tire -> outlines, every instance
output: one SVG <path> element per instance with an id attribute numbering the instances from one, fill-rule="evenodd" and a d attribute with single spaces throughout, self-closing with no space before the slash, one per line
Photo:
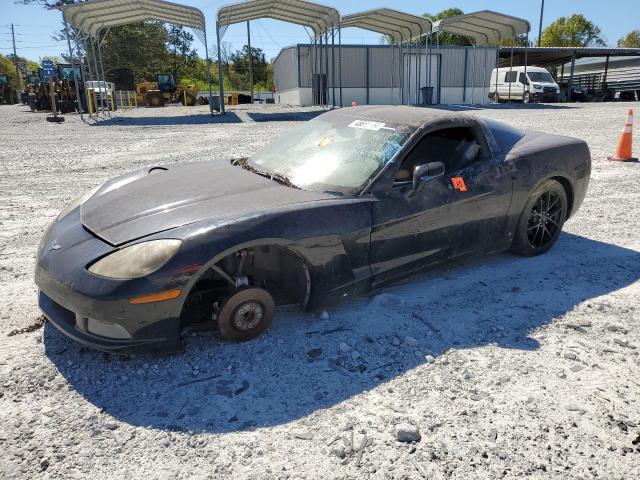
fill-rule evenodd
<path id="1" fill-rule="evenodd" d="M 498 92 L 496 92 L 494 98 L 496 103 L 500 103 L 501 101 L 500 97 Z"/>
<path id="2" fill-rule="evenodd" d="M 146 103 L 147 107 L 155 108 L 164 106 L 165 102 L 162 93 L 156 91 L 154 92 L 148 92 L 146 96 Z"/>
<path id="3" fill-rule="evenodd" d="M 191 106 L 195 106 L 197 102 L 196 97 L 192 94 L 188 92 L 186 94 L 186 105 L 185 104 L 185 94 L 180 95 L 180 103 L 181 103 L 186 106 Z"/>
<path id="4" fill-rule="evenodd" d="M 265 332 L 271 324 L 274 316 L 275 306 L 273 298 L 266 290 L 258 288 L 247 288 L 235 292 L 224 304 L 218 315 L 218 327 L 223 337 L 228 340 L 241 342 L 253 339 Z M 258 323 L 253 323 L 258 319 Z"/>
<path id="5" fill-rule="evenodd" d="M 530 94 L 529 92 L 525 92 L 523 96 L 523 103 L 528 104 L 531 102 Z"/>
<path id="6" fill-rule="evenodd" d="M 559 237 L 567 215 L 567 195 L 564 188 L 558 181 L 550 179 L 544 182 L 531 192 L 519 219 L 511 248 L 512 252 L 524 256 L 534 256 L 543 254 L 553 246 Z"/>

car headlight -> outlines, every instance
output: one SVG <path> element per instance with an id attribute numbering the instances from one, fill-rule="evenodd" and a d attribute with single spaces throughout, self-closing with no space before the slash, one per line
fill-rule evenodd
<path id="1" fill-rule="evenodd" d="M 88 200 L 97 192 L 101 185 L 99 185 L 93 189 L 83 195 L 72 202 L 60 212 L 60 213 L 55 220 L 60 220 L 76 208 L 81 205 Z"/>
<path id="2" fill-rule="evenodd" d="M 172 239 L 162 239 L 136 244 L 114 252 L 96 262 L 88 268 L 91 273 L 109 278 L 120 279 L 131 279 L 143 277 L 156 271 L 169 261 L 177 252 L 182 244 L 182 240 Z"/>
<path id="3" fill-rule="evenodd" d="M 537 84 L 533 84 L 534 89 L 538 89 L 536 90 L 542 89 L 542 85 Z"/>

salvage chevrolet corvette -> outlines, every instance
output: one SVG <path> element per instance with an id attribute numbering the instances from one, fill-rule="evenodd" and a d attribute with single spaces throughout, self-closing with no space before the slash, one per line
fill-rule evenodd
<path id="1" fill-rule="evenodd" d="M 298 304 L 307 311 L 317 311 L 347 297 L 367 292 L 435 264 L 469 255 L 486 254 L 507 250 L 528 256 L 542 254 L 556 242 L 566 219 L 577 211 L 584 198 L 590 177 L 590 151 L 583 140 L 519 130 L 501 123 L 472 116 L 424 108 L 396 106 L 369 106 L 330 111 L 287 133 L 249 158 L 155 167 L 110 180 L 66 208 L 50 226 L 39 247 L 35 277 L 41 308 L 51 323 L 76 341 L 99 350 L 125 352 L 169 352 L 181 350 L 181 328 L 191 324 L 216 327 L 226 339 L 238 341 L 253 339 L 270 327 L 278 303 Z"/>

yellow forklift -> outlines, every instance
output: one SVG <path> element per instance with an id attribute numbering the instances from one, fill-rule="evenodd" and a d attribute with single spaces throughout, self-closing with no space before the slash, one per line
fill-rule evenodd
<path id="1" fill-rule="evenodd" d="M 4 103 L 9 105 L 18 104 L 18 97 L 17 92 L 15 88 L 11 87 L 10 82 L 10 77 L 5 74 L 0 74 L 0 104 Z"/>
<path id="2" fill-rule="evenodd" d="M 138 104 L 144 104 L 148 107 L 161 107 L 168 103 L 181 103 L 186 106 L 195 106 L 197 102 L 197 98 L 198 90 L 196 85 L 192 85 L 176 84 L 173 74 L 158 74 L 155 81 L 149 82 L 143 81 L 136 84 L 136 98 Z"/>

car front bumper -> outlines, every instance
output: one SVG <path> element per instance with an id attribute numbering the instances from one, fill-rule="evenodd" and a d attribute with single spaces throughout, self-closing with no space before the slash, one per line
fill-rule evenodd
<path id="1" fill-rule="evenodd" d="M 556 101 L 558 98 L 558 93 L 554 93 L 552 92 L 548 93 L 542 92 L 531 92 L 531 99 L 535 101 Z"/>
<path id="2" fill-rule="evenodd" d="M 53 223 L 45 235 L 39 248 L 35 276 L 35 282 L 39 289 L 39 306 L 49 321 L 62 332 L 74 340 L 88 347 L 104 351 L 124 353 L 169 353 L 181 351 L 179 318 L 182 304 L 181 298 L 154 303 L 133 305 L 129 302 L 131 298 L 165 289 L 165 285 L 148 278 L 126 281 L 108 279 L 96 276 L 86 270 L 86 265 L 98 258 L 111 252 L 113 248 L 84 229 L 81 223 L 79 209 Z"/>

